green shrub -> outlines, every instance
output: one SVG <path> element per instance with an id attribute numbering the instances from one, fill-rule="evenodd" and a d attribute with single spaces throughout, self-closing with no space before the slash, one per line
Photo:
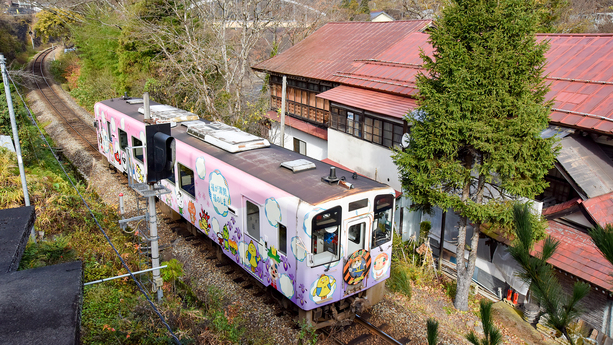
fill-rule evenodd
<path id="1" fill-rule="evenodd" d="M 411 275 L 411 270 L 409 266 L 405 264 L 397 263 L 392 263 L 391 269 L 391 273 L 390 278 L 386 282 L 388 288 L 393 291 L 401 293 L 406 295 L 410 300 L 412 296 Z"/>
<path id="2" fill-rule="evenodd" d="M 300 324 L 300 330 L 298 336 L 298 344 L 305 345 L 313 345 L 317 344 L 318 334 L 317 336 L 316 330 L 314 327 L 307 323 L 303 321 Z"/>
<path id="3" fill-rule="evenodd" d="M 445 294 L 453 301 L 455 299 L 457 291 L 457 285 L 455 281 L 449 280 L 444 283 L 445 290 Z"/>
<path id="4" fill-rule="evenodd" d="M 75 251 L 70 247 L 68 237 L 58 235 L 53 240 L 45 241 L 39 241 L 38 243 L 30 242 L 28 244 L 20 262 L 19 270 L 46 266 L 66 262 L 74 261 L 76 257 Z"/>

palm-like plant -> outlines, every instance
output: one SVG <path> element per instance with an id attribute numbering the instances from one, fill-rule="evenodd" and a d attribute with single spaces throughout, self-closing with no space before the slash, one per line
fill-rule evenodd
<path id="1" fill-rule="evenodd" d="M 594 228 L 590 229 L 589 233 L 593 241 L 603 255 L 607 260 L 613 264 L 613 224 L 607 224 L 604 229 L 598 225 Z"/>
<path id="2" fill-rule="evenodd" d="M 499 345 L 502 341 L 502 335 L 498 329 L 494 325 L 492 317 L 492 303 L 488 301 L 482 299 L 480 302 L 480 313 L 482 325 L 483 326 L 484 338 L 480 340 L 479 339 L 476 334 L 472 330 L 467 336 L 466 334 L 466 339 L 470 342 L 475 345 Z"/>
<path id="3" fill-rule="evenodd" d="M 556 277 L 552 268 L 546 261 L 556 252 L 559 242 L 548 236 L 544 241 L 542 252 L 534 256 L 530 255 L 530 251 L 534 245 L 533 232 L 528 204 L 515 204 L 514 209 L 514 216 L 516 240 L 513 246 L 509 247 L 510 254 L 520 265 L 524 270 L 519 276 L 531 284 L 530 289 L 534 297 L 543 308 L 548 317 L 547 325 L 563 333 L 571 344 L 575 345 L 568 331 L 569 326 L 582 312 L 578 305 L 579 301 L 589 293 L 590 288 L 588 284 L 581 282 L 576 282 L 573 287 L 573 291 L 570 296 L 564 293 L 561 286 Z"/>
<path id="4" fill-rule="evenodd" d="M 438 342 L 438 330 L 439 322 L 437 321 L 433 318 L 429 318 L 427 321 L 427 337 L 428 345 L 436 345 Z"/>

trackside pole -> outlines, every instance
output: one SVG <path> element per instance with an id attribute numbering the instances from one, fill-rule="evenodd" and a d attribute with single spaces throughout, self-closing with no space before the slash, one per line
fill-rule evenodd
<path id="1" fill-rule="evenodd" d="M 2 54 L 0 54 L 0 63 L 2 75 L 6 96 L 10 118 L 13 135 L 13 137 L 18 163 L 23 191 L 24 198 L 25 202 L 25 206 L 30 206 L 30 201 L 27 186 L 21 151 L 20 144 L 16 122 L 14 110 L 10 91 L 8 73 L 5 66 L 6 60 Z M 35 238 L 34 229 L 32 227 L 31 236 L 33 238 Z"/>
<path id="2" fill-rule="evenodd" d="M 149 184 L 149 189 L 152 195 L 148 197 L 149 227 L 151 246 L 151 251 L 153 274 L 153 279 L 154 285 L 157 290 L 157 299 L 159 303 L 163 297 L 163 289 L 162 291 L 163 280 L 160 275 L 159 262 L 159 249 L 158 244 L 157 225 L 156 204 L 155 206 L 154 186 Z"/>

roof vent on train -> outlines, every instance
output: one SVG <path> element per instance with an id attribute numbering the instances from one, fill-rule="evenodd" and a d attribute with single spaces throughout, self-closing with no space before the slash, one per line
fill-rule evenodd
<path id="1" fill-rule="evenodd" d="M 173 123 L 198 120 L 199 118 L 196 114 L 168 105 L 151 105 L 150 110 L 151 117 L 157 124 L 166 123 Z M 144 115 L 144 107 L 139 107 L 138 112 Z"/>
<path id="2" fill-rule="evenodd" d="M 191 121 L 181 124 L 187 128 L 187 134 L 188 134 L 231 153 L 246 151 L 270 146 L 269 140 L 244 132 L 239 129 L 220 122 L 206 122 L 202 121 Z"/>
<path id="3" fill-rule="evenodd" d="M 144 102 L 143 98 L 128 98 L 130 99 L 126 99 L 126 103 L 133 105 L 134 104 L 143 104 Z"/>
<path id="4" fill-rule="evenodd" d="M 298 160 L 289 161 L 281 163 L 280 167 L 284 167 L 290 170 L 294 173 L 308 170 L 315 169 L 316 165 L 312 162 L 305 159 L 296 159 Z"/>

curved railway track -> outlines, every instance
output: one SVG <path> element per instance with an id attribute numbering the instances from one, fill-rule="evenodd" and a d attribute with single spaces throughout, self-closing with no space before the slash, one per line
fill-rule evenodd
<path id="1" fill-rule="evenodd" d="M 356 345 L 364 343 L 370 344 L 374 343 L 379 344 L 402 345 L 407 343 L 411 340 L 404 338 L 397 340 L 389 334 L 385 332 L 386 324 L 384 324 L 378 327 L 367 321 L 371 314 L 367 314 L 362 316 L 356 314 L 352 325 L 346 326 L 339 331 L 335 331 L 330 328 L 321 329 L 320 332 L 324 334 L 329 343 L 335 343 L 341 345 Z M 361 330 L 356 331 L 356 328 L 361 328 Z M 353 327 L 353 331 L 349 330 Z"/>
<path id="2" fill-rule="evenodd" d="M 92 125 L 86 122 L 80 117 L 69 107 L 65 103 L 55 92 L 47 79 L 44 67 L 44 61 L 54 48 L 48 48 L 38 54 L 31 65 L 33 73 L 38 77 L 35 82 L 37 90 L 42 96 L 44 100 L 49 106 L 63 121 L 67 125 L 66 128 L 72 136 L 83 143 L 83 147 L 90 153 L 94 154 L 94 157 L 98 156 L 97 139 L 97 135 Z"/>

